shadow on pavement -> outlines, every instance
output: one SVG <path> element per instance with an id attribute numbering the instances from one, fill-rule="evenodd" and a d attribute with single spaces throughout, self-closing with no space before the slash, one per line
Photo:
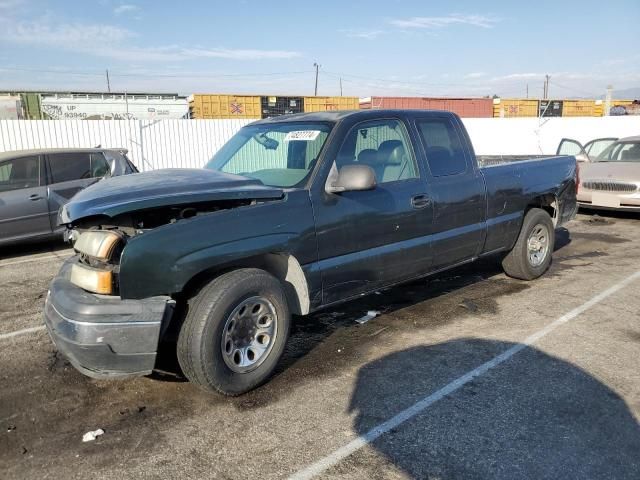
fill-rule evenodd
<path id="1" fill-rule="evenodd" d="M 475 285 L 484 292 L 477 295 L 484 298 L 484 302 L 465 301 L 466 308 L 491 311 L 496 298 L 529 288 L 531 283 L 506 278 L 494 279 L 503 273 L 500 255 L 493 255 L 453 269 L 389 288 L 319 311 L 307 316 L 293 316 L 290 334 L 284 354 L 276 370 L 275 377 L 280 375 L 320 346 L 326 346 L 327 338 L 338 331 L 342 332 L 340 348 L 366 348 L 367 342 L 373 340 L 373 336 L 363 338 L 362 329 L 355 321 L 371 310 L 387 315 L 408 307 L 416 306 L 444 295 Z M 153 379 L 161 381 L 186 381 L 179 366 L 176 355 L 176 345 L 181 321 L 172 323 L 161 342 Z M 320 355 L 320 362 L 313 362 L 304 369 L 312 368 L 317 374 L 323 371 L 333 372 L 340 368 L 340 362 L 335 363 Z M 565 228 L 558 228 L 556 232 L 555 253 L 570 245 L 572 241 L 569 231 Z M 435 305 L 428 328 L 449 315 L 439 311 Z M 391 320 L 394 329 L 402 328 L 400 324 Z M 178 318 L 185 313 L 181 310 L 176 313 Z M 375 325 L 382 325 L 379 319 Z"/>
<path id="2" fill-rule="evenodd" d="M 449 479 L 482 478 L 503 479 L 526 478 L 595 478 L 638 479 L 640 472 L 640 426 L 621 397 L 580 368 L 531 347 L 527 347 L 515 356 L 435 403 L 431 407 L 374 441 L 371 447 L 383 457 L 360 450 L 334 468 L 343 472 L 361 471 L 364 477 L 371 475 L 382 478 L 400 470 L 412 478 L 438 478 Z M 413 348 L 388 355 L 361 368 L 349 408 L 355 415 L 354 430 L 361 435 L 476 367 L 516 344 L 472 338 Z"/>
<path id="3" fill-rule="evenodd" d="M 608 220 L 617 219 L 640 220 L 640 212 L 632 212 L 620 210 L 605 210 L 591 209 L 580 207 L 579 213 L 588 217 L 587 220 L 591 223 L 607 223 Z"/>

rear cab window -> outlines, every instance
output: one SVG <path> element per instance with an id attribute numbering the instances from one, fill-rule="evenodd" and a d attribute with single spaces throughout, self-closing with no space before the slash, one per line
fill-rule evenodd
<path id="1" fill-rule="evenodd" d="M 454 124 L 450 118 L 434 117 L 432 118 L 424 118 L 416 120 L 417 129 L 425 150 L 427 163 L 431 172 L 434 177 L 457 175 L 466 173 L 469 168 L 464 149 L 462 140 Z"/>

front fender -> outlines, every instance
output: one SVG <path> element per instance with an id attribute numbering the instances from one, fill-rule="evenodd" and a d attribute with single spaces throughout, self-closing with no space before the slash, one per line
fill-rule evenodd
<path id="1" fill-rule="evenodd" d="M 120 297 L 135 299 L 151 297 L 159 294 L 166 295 L 182 291 L 187 282 L 201 272 L 226 266 L 250 257 L 272 253 L 288 253 L 295 256 L 301 264 L 315 262 L 317 255 L 313 217 L 308 195 L 289 195 L 286 201 L 278 201 L 226 210 L 191 218 L 157 228 L 131 239 L 123 250 L 121 261 L 119 280 Z"/>

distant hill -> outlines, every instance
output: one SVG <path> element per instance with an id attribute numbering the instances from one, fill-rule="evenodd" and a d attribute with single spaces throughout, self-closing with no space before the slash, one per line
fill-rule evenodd
<path id="1" fill-rule="evenodd" d="M 618 90 L 614 89 L 612 97 L 614 99 L 640 99 L 640 87 L 633 88 L 623 89 Z M 599 98 L 603 99 L 606 97 L 603 95 Z"/>

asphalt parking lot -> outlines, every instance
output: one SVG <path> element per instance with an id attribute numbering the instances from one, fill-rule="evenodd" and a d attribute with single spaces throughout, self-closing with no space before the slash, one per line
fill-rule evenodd
<path id="1" fill-rule="evenodd" d="M 171 374 L 120 381 L 99 381 L 82 376 L 59 357 L 42 327 L 41 312 L 48 283 L 70 251 L 62 245 L 40 245 L 0 251 L 0 366 L 0 478 L 308 478 L 391 479 L 400 478 L 640 478 L 640 216 L 622 215 L 598 217 L 587 212 L 557 232 L 556 251 L 550 272 L 534 283 L 508 279 L 492 259 L 395 288 L 295 321 L 288 350 L 275 378 L 261 389 L 234 399 L 204 393 Z M 106 433 L 93 442 L 82 443 L 83 433 L 100 428 Z M 355 320 L 372 309 L 383 313 L 361 326 Z"/>

